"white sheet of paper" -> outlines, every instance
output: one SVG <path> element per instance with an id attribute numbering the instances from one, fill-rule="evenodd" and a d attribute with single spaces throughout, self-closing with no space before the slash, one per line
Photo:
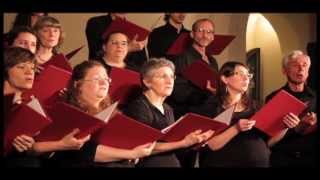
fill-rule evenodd
<path id="1" fill-rule="evenodd" d="M 102 111 L 99 113 L 95 115 L 95 117 L 105 122 L 109 122 L 107 121 L 111 118 L 110 117 L 118 105 L 118 101 L 114 103 L 107 108 Z"/>

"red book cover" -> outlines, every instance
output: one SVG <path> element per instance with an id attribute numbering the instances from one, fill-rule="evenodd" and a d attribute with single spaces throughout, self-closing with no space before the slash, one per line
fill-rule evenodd
<path id="1" fill-rule="evenodd" d="M 209 45 L 206 49 L 207 54 L 210 55 L 219 55 L 231 42 L 235 37 L 236 36 L 230 35 L 220 35 L 216 34 L 214 37 L 214 41 L 211 43 Z M 191 38 L 189 33 L 185 32 L 183 33 L 181 33 L 174 43 L 171 45 L 167 52 L 167 55 L 178 55 L 184 52 L 187 48 L 191 46 L 192 42 L 192 38 Z"/>
<path id="2" fill-rule="evenodd" d="M 101 119 L 98 117 L 92 116 L 69 104 L 62 102 L 58 102 L 47 111 L 53 122 L 49 126 L 42 130 L 38 136 L 36 136 L 36 141 L 54 141 L 59 140 L 69 133 L 74 129 L 78 128 L 81 131 L 75 136 L 78 138 L 83 138 L 92 133 L 93 133 L 103 126 L 108 119 Z M 114 111 L 115 107 L 114 106 L 110 106 Z M 109 110 L 109 107 L 105 110 Z M 108 112 L 112 113 L 112 110 Z"/>
<path id="3" fill-rule="evenodd" d="M 112 100 L 115 101 L 119 101 L 120 105 L 125 103 L 130 99 L 136 97 L 142 91 L 141 86 L 140 74 L 136 72 L 131 70 L 113 67 L 111 69 L 110 76 L 112 80 L 112 82 L 109 90 L 109 94 Z"/>
<path id="4" fill-rule="evenodd" d="M 164 129 L 162 131 L 165 135 L 160 139 L 169 142 L 182 140 L 185 136 L 194 131 L 199 129 L 203 132 L 210 130 L 210 129 L 215 131 L 213 135 L 213 136 L 219 134 L 224 130 L 229 127 L 229 126 L 232 116 L 234 109 L 234 107 L 233 107 L 226 110 L 214 118 L 211 118 L 204 116 L 192 113 L 188 113 L 182 117 L 177 121 L 175 123 Z"/>
<path id="5" fill-rule="evenodd" d="M 66 59 L 70 60 L 73 56 L 79 52 L 84 46 L 84 45 L 70 52 L 65 55 Z"/>
<path id="6" fill-rule="evenodd" d="M 283 117 L 290 112 L 298 116 L 301 112 L 302 113 L 307 106 L 302 102 L 287 92 L 283 90 L 281 90 L 268 102 L 256 113 L 249 119 L 256 120 L 256 122 L 255 127 L 261 130 L 267 134 L 272 137 L 278 133 L 282 130 L 286 128 L 286 126 L 283 122 Z"/>
<path id="7" fill-rule="evenodd" d="M 155 129 L 133 119 L 123 114 L 118 113 L 113 117 L 111 118 L 103 128 L 99 129 L 93 138 L 97 143 L 117 148 L 126 149 L 131 149 L 139 145 L 145 144 L 151 142 L 153 142 L 161 138 L 163 135 L 159 130 Z"/>
<path id="8" fill-rule="evenodd" d="M 52 65 L 58 67 L 67 71 L 72 72 L 72 68 L 67 59 L 63 54 L 58 54 L 54 56 L 48 61 L 44 64 L 42 65 L 44 68 L 45 70 L 48 66 Z"/>
<path id="9" fill-rule="evenodd" d="M 197 61 L 188 66 L 183 69 L 181 73 L 183 77 L 191 81 L 192 83 L 200 88 L 205 90 L 206 88 L 207 83 L 208 79 L 211 83 L 211 87 L 216 88 L 217 84 L 217 81 L 219 77 L 218 73 L 202 60 L 197 60 Z"/>
<path id="10" fill-rule="evenodd" d="M 138 41 L 142 41 L 146 39 L 150 32 L 150 31 L 129 21 L 127 20 L 120 19 L 116 19 L 112 21 L 112 22 L 105 31 L 102 37 L 103 39 L 109 35 L 109 33 L 117 31 L 121 32 L 127 35 L 130 40 L 131 40 L 134 38 L 136 34 L 138 35 L 137 40 Z"/>
<path id="11" fill-rule="evenodd" d="M 34 98 L 27 104 L 21 104 L 16 107 L 13 111 L 12 110 L 8 116 L 7 124 L 6 122 L 5 126 L 4 141 L 4 146 L 5 148 L 4 153 L 6 154 L 13 150 L 12 141 L 18 136 L 24 134 L 32 137 L 36 135 L 39 131 L 46 127 L 52 122 L 50 118 L 49 118 L 39 102 L 36 98 Z"/>
<path id="12" fill-rule="evenodd" d="M 61 89 L 66 88 L 71 78 L 71 72 L 69 72 L 60 68 L 50 65 L 50 66 L 46 68 L 37 76 L 36 76 L 32 89 L 25 92 L 23 94 L 24 97 L 29 97 L 33 95 L 46 105 L 51 105 L 56 101 L 58 97 L 58 93 Z"/>

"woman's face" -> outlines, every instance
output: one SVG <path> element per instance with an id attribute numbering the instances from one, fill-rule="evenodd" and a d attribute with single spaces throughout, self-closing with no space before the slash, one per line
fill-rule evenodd
<path id="1" fill-rule="evenodd" d="M 21 47 L 29 50 L 33 53 L 37 52 L 36 51 L 37 40 L 36 36 L 28 32 L 21 32 L 16 38 L 13 43 L 12 46 L 13 47 Z"/>
<path id="2" fill-rule="evenodd" d="M 173 90 L 174 84 L 175 75 L 171 68 L 167 67 L 162 67 L 157 69 L 151 70 L 151 74 L 150 77 L 146 77 L 143 81 L 147 88 L 152 91 L 157 95 L 161 97 L 165 97 L 170 96 Z"/>
<path id="3" fill-rule="evenodd" d="M 95 101 L 101 101 L 107 97 L 110 83 L 110 80 L 106 71 L 104 67 L 100 66 L 94 66 L 88 70 L 85 76 L 81 81 L 80 92 L 81 99 L 86 100 L 90 99 L 90 102 L 94 100 Z"/>
<path id="4" fill-rule="evenodd" d="M 33 63 L 29 62 L 25 62 L 17 64 L 8 70 L 8 81 L 11 86 L 16 89 L 22 90 L 31 89 L 33 85 L 34 78 L 35 72 L 35 66 Z"/>
<path id="5" fill-rule="evenodd" d="M 41 43 L 42 46 L 48 48 L 53 48 L 58 45 L 61 32 L 60 28 L 56 27 L 55 27 L 46 26 L 39 30 L 39 39 Z"/>
<path id="6" fill-rule="evenodd" d="M 116 33 L 111 35 L 108 41 L 104 46 L 104 50 L 107 55 L 107 57 L 114 57 L 119 58 L 124 60 L 128 52 L 128 40 L 126 36 L 124 34 L 120 33 Z"/>
<path id="7" fill-rule="evenodd" d="M 252 74 L 249 73 L 247 68 L 239 65 L 235 67 L 234 74 L 230 76 L 225 78 L 225 81 L 224 81 L 228 89 L 241 93 L 243 93 L 247 91 L 249 86 L 250 81 L 252 77 Z"/>

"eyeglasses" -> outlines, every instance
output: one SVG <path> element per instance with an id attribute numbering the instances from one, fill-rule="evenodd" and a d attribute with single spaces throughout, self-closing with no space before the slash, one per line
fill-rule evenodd
<path id="1" fill-rule="evenodd" d="M 113 45 L 117 45 L 126 46 L 128 45 L 128 42 L 126 41 L 119 41 L 111 40 L 111 44 Z"/>
<path id="2" fill-rule="evenodd" d="M 253 78 L 253 74 L 251 73 L 247 73 L 240 71 L 238 72 L 234 72 L 233 75 L 240 75 L 242 77 L 246 77 L 251 80 Z"/>
<path id="3" fill-rule="evenodd" d="M 111 84 L 112 80 L 111 78 L 95 78 L 91 79 L 85 79 L 82 81 L 90 81 L 96 83 L 100 83 L 101 82 Z"/>
<path id="4" fill-rule="evenodd" d="M 214 34 L 214 30 L 210 30 L 201 28 L 198 29 L 193 31 L 203 33 L 204 32 L 210 34 Z"/>
<path id="5" fill-rule="evenodd" d="M 170 79 L 174 79 L 172 80 L 176 79 L 176 76 L 174 75 L 170 75 L 164 74 L 162 75 L 154 75 L 151 77 L 159 78 L 164 80 L 169 78 Z"/>

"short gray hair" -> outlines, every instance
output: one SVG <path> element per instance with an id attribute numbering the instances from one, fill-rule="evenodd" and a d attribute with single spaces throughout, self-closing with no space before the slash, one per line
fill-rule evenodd
<path id="1" fill-rule="evenodd" d="M 291 61 L 296 59 L 301 56 L 305 57 L 310 64 L 311 64 L 310 57 L 306 54 L 305 54 L 300 50 L 295 50 L 291 52 L 283 58 L 282 62 L 282 66 L 283 68 L 287 68 L 288 63 Z"/>
<path id="2" fill-rule="evenodd" d="M 173 63 L 169 60 L 165 58 L 161 57 L 162 58 L 152 58 L 143 65 L 141 69 L 141 73 L 142 79 L 146 77 L 152 75 L 150 74 L 153 70 L 158 69 L 162 67 L 169 67 L 174 73 L 175 71 L 175 67 Z"/>

